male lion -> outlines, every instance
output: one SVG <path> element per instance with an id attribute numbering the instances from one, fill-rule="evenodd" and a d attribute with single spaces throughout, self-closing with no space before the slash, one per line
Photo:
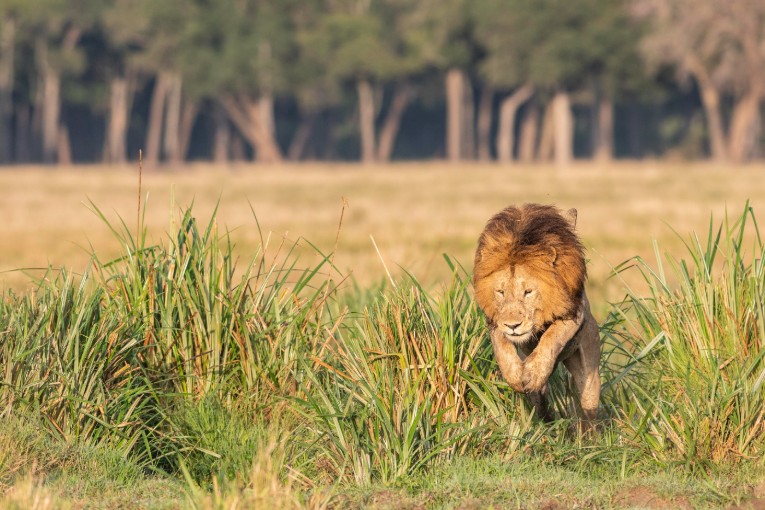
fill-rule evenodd
<path id="1" fill-rule="evenodd" d="M 576 209 L 563 213 L 553 206 L 526 204 L 520 207 L 511 206 L 501 211 L 489 220 L 479 239 L 475 257 L 474 284 L 477 303 L 486 315 L 494 352 L 503 377 L 514 391 L 527 393 L 538 416 L 547 421 L 552 418 L 546 399 L 547 383 L 558 361 L 562 361 L 571 374 L 578 393 L 586 425 L 591 426 L 597 415 L 601 385 L 599 373 L 600 345 L 598 326 L 591 313 L 584 287 L 586 272 L 583 248 L 575 232 Z"/>

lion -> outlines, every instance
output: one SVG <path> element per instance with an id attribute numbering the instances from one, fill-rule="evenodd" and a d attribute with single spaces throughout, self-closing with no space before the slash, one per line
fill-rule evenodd
<path id="1" fill-rule="evenodd" d="M 586 270 L 583 247 L 575 232 L 577 212 L 573 208 L 564 213 L 552 205 L 526 204 L 519 207 L 510 206 L 493 216 L 480 236 L 475 256 L 473 281 L 476 301 L 486 317 L 494 353 L 503 377 L 513 390 L 527 394 L 537 415 L 545 421 L 552 421 L 552 415 L 546 397 L 548 381 L 558 362 L 562 362 L 571 374 L 580 401 L 585 427 L 590 428 L 597 417 L 601 385 L 599 370 L 601 347 L 598 326 L 591 312 L 585 290 Z"/>

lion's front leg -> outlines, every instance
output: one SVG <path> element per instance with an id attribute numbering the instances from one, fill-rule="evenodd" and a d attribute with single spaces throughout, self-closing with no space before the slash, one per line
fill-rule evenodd
<path id="1" fill-rule="evenodd" d="M 497 328 L 493 328 L 491 332 L 491 338 L 494 354 L 499 366 L 504 379 L 511 388 L 519 393 L 523 391 L 521 380 L 523 370 L 523 364 L 517 352 L 515 345 L 505 338 L 504 334 Z"/>
<path id="2" fill-rule="evenodd" d="M 547 385 L 541 391 L 528 393 L 528 397 L 537 416 L 545 422 L 549 422 L 553 421 L 553 416 L 547 397 Z"/>
<path id="3" fill-rule="evenodd" d="M 525 392 L 541 392 L 545 387 L 554 369 L 558 357 L 565 346 L 572 339 L 579 329 L 583 320 L 583 313 L 579 312 L 574 319 L 559 320 L 552 323 L 542 335 L 538 344 L 525 360 L 523 364 L 522 387 Z"/>

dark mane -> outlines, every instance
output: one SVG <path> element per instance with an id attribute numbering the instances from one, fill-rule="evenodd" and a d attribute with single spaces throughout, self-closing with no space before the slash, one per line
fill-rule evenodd
<path id="1" fill-rule="evenodd" d="M 574 224 L 555 206 L 535 204 L 525 204 L 519 207 L 510 206 L 496 214 L 489 220 L 479 239 L 475 257 L 474 274 L 474 284 L 476 288 L 476 297 L 481 307 L 486 311 L 485 300 L 490 298 L 479 291 L 481 282 L 498 270 L 523 264 L 533 268 L 538 276 L 549 281 L 562 290 L 574 301 L 582 294 L 586 277 L 586 270 L 583 247 L 574 230 Z"/>

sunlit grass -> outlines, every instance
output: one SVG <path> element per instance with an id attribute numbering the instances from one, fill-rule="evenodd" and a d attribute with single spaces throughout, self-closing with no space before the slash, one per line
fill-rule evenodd
<path id="1" fill-rule="evenodd" d="M 667 256 L 665 261 L 658 255 L 654 266 L 639 257 L 634 261 L 649 287 L 648 296 L 629 294 L 623 308 L 631 326 L 630 338 L 637 348 L 645 351 L 632 376 L 625 379 L 619 421 L 627 434 L 632 434 L 647 455 L 665 463 L 676 462 L 704 469 L 723 461 L 734 462 L 761 458 L 765 444 L 765 285 L 765 250 L 754 212 L 747 204 L 743 214 L 716 225 L 710 220 L 707 238 L 690 237 L 685 257 Z"/>
<path id="2" fill-rule="evenodd" d="M 110 486 L 113 499 L 124 487 L 152 480 L 185 486 L 184 504 L 194 509 L 268 505 L 280 508 L 377 504 L 358 495 L 376 491 L 432 491 L 443 505 L 449 497 L 430 486 L 436 478 L 508 476 L 525 467 L 542 466 L 549 483 L 566 491 L 566 472 L 582 487 L 597 479 L 607 485 L 603 492 L 560 496 L 571 504 L 616 506 L 625 482 L 658 475 L 672 466 L 683 482 L 677 492 L 706 505 L 735 500 L 750 482 L 763 475 L 765 372 L 765 253 L 753 210 L 708 226 L 706 237 L 692 237 L 685 250 L 649 265 L 641 256 L 626 264 L 641 277 L 645 293 L 627 289 L 625 299 L 610 308 L 602 324 L 604 393 L 598 434 L 581 436 L 574 425 L 576 412 L 566 371 L 557 370 L 550 389 L 558 420 L 548 425 L 535 420 L 524 398 L 508 389 L 497 373 L 483 319 L 472 298 L 469 273 L 452 257 L 441 262 L 451 279 L 434 290 L 412 275 L 397 276 L 385 284 L 367 287 L 344 281 L 332 258 L 307 241 L 268 240 L 244 257 L 213 211 L 205 222 L 197 219 L 191 208 L 174 211 L 168 232 L 159 238 L 108 216 L 90 204 L 122 249 L 121 256 L 103 259 L 95 250 L 81 274 L 51 271 L 29 293 L 6 292 L 0 305 L 0 412 L 6 433 L 0 427 L 0 478 L 7 506 L 55 498 L 76 505 L 97 493 L 96 484 Z M 512 501 L 512 494 L 537 494 L 535 502 L 544 503 L 544 492 L 512 484 L 484 483 L 502 503 Z M 454 494 L 467 499 L 472 480 L 455 483 Z M 743 475 L 739 483 L 724 482 L 735 467 Z"/>

